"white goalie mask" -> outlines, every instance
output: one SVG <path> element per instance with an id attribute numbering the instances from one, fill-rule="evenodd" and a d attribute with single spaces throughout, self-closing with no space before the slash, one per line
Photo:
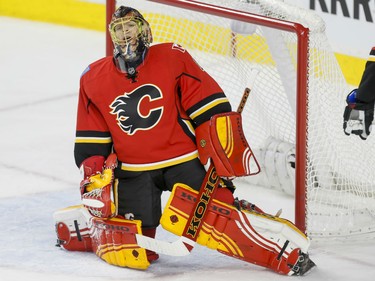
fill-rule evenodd
<path id="1" fill-rule="evenodd" d="M 113 15 L 112 20 L 109 26 L 109 30 L 114 47 L 114 56 L 117 61 L 115 62 L 122 71 L 128 72 L 129 67 L 125 66 L 125 70 L 121 63 L 131 63 L 134 70 L 143 60 L 146 52 L 152 42 L 152 36 L 151 29 L 148 22 L 144 18 L 140 12 L 130 7 L 120 6 Z M 118 61 L 119 59 L 125 62 Z"/>

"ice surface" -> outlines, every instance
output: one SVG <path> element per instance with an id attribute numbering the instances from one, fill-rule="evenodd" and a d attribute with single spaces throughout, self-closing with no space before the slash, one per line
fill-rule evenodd
<path id="1" fill-rule="evenodd" d="M 55 280 L 86 281 L 126 280 L 207 281 L 251 280 L 257 281 L 280 280 L 299 278 L 280 276 L 266 269 L 236 260 L 199 246 L 188 257 L 170 257 L 164 255 L 146 271 L 135 270 L 110 266 L 91 253 L 67 252 L 55 246 L 55 235 L 52 214 L 56 209 L 79 203 L 78 183 L 80 176 L 73 159 L 73 148 L 78 85 L 80 74 L 88 64 L 104 55 L 105 42 L 103 33 L 29 21 L 0 17 L 1 42 L 0 47 L 0 176 L 1 181 L 0 202 L 0 281 L 24 280 L 33 281 Z M 358 244 L 345 243 L 326 245 L 312 245 L 311 256 L 318 267 L 308 275 L 301 277 L 304 281 L 319 280 L 339 280 L 375 280 L 375 241 L 371 240 Z M 276 196 L 274 191 L 258 189 L 238 183 L 237 196 L 250 200 L 268 212 L 275 213 L 283 207 L 285 217 L 293 219 L 293 200 L 283 195 Z M 172 241 L 177 238 L 159 228 L 157 238 Z"/>

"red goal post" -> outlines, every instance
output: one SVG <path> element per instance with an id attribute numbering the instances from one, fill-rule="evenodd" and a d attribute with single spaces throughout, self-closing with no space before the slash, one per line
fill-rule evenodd
<path id="1" fill-rule="evenodd" d="M 295 203 L 295 224 L 301 231 L 305 232 L 306 228 L 305 216 L 306 196 L 306 153 L 305 146 L 306 148 L 307 106 L 307 87 L 308 51 L 309 29 L 298 23 L 271 18 L 246 12 L 204 3 L 196 1 L 184 0 L 151 0 L 148 2 L 155 2 L 168 5 L 209 14 L 217 16 L 250 23 L 279 29 L 295 33 L 298 39 L 297 42 L 297 93 L 296 97 L 297 105 L 296 112 L 299 117 L 296 121 L 296 150 Z M 106 0 L 107 7 L 106 12 L 107 26 L 109 25 L 112 15 L 116 8 L 116 0 Z M 107 30 L 106 51 L 107 55 L 112 55 L 113 47 L 108 31 Z"/>

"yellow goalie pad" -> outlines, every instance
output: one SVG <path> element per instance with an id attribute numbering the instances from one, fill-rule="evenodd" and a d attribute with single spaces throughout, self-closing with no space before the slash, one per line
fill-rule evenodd
<path id="1" fill-rule="evenodd" d="M 214 199 L 212 203 L 208 206 L 208 210 L 198 234 L 197 243 L 225 254 L 258 265 L 269 268 L 281 274 L 291 275 L 295 273 L 292 269 L 298 263 L 301 253 L 306 253 L 310 244 L 310 240 L 289 221 L 284 219 L 267 214 L 254 211 L 239 210 L 235 207 L 224 203 Z M 185 185 L 180 184 L 176 184 L 164 210 L 161 220 L 161 225 L 168 231 L 180 236 L 182 235 L 190 215 L 193 211 L 198 192 Z"/>
<path id="2" fill-rule="evenodd" d="M 146 250 L 138 245 L 135 234 L 141 234 L 141 221 L 137 220 L 131 220 L 133 221 L 118 218 L 104 219 L 94 217 L 92 220 L 92 224 L 93 234 L 92 232 L 93 250 L 96 255 L 108 263 L 113 265 L 138 269 L 147 269 L 150 264 L 147 258 Z"/>
<path id="3" fill-rule="evenodd" d="M 194 203 L 197 196 L 198 192 L 186 185 L 178 183 L 174 187 L 171 195 L 167 203 L 160 221 L 163 228 L 172 233 L 179 236 L 182 236 L 184 230 L 190 215 L 193 210 Z M 236 245 L 234 241 L 222 232 L 224 229 L 228 220 L 227 216 L 217 216 L 214 212 L 209 211 L 204 221 L 196 242 L 201 245 L 206 246 L 211 249 L 222 251 L 227 251 L 227 250 L 220 241 L 224 239 L 228 240 L 227 245 L 231 245 L 231 250 L 242 256 L 241 250 Z M 213 208 L 228 215 L 234 207 L 218 201 L 214 199 L 214 205 L 211 205 L 211 210 Z M 224 204 L 226 209 L 221 208 L 217 208 L 217 203 Z"/>
<path id="4" fill-rule="evenodd" d="M 108 263 L 113 265 L 138 269 L 147 269 L 150 264 L 147 258 L 146 250 L 137 244 L 136 235 L 142 233 L 140 220 L 128 220 L 120 218 L 113 218 L 107 219 L 103 218 L 93 217 L 83 205 L 77 205 L 55 211 L 53 217 L 55 221 L 58 244 L 63 248 L 69 251 L 92 251 L 99 257 Z"/>

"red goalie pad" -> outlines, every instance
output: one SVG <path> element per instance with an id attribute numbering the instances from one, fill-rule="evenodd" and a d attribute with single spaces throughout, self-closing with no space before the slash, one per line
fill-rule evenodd
<path id="1" fill-rule="evenodd" d="M 203 225 L 198 235 L 197 243 L 218 251 L 226 255 L 233 257 L 261 266 L 269 268 L 281 274 L 290 275 L 296 274 L 300 260 L 307 252 L 310 243 L 307 237 L 295 227 L 292 223 L 287 220 L 267 214 L 254 211 L 244 211 L 214 199 L 212 203 L 208 207 L 208 212 L 204 220 Z M 167 230 L 177 235 L 181 235 L 189 218 L 193 211 L 194 203 L 197 198 L 197 192 L 187 186 L 180 184 L 176 184 L 174 188 L 171 196 L 164 210 L 161 220 L 161 225 Z"/>
<path id="2" fill-rule="evenodd" d="M 69 251 L 92 251 L 99 257 L 108 263 L 117 266 L 141 269 L 147 269 L 150 264 L 150 262 L 159 258 L 157 254 L 146 250 L 138 245 L 136 235 L 142 235 L 141 225 L 141 221 L 137 220 L 127 220 L 119 217 L 108 219 L 102 218 L 98 218 L 91 216 L 87 209 L 81 205 L 73 206 L 56 211 L 53 215 L 55 222 L 57 238 L 58 238 L 57 245 Z M 154 236 L 153 230 L 146 230 L 145 235 Z"/>
<path id="3" fill-rule="evenodd" d="M 199 126 L 196 130 L 196 136 L 199 155 L 201 163 L 205 165 L 207 164 L 209 159 L 212 161 L 217 173 L 220 177 L 237 177 L 258 174 L 260 169 L 254 155 L 247 142 L 242 129 L 242 119 L 240 114 L 236 112 L 229 112 L 215 115 L 208 121 Z"/>
<path id="4" fill-rule="evenodd" d="M 92 251 L 92 242 L 90 236 L 90 230 L 89 221 L 91 217 L 86 209 L 80 205 L 69 207 L 55 211 L 53 215 L 55 222 L 55 227 L 57 238 L 57 245 L 69 251 Z"/>
<path id="5" fill-rule="evenodd" d="M 93 252 L 99 257 L 108 263 L 114 265 L 139 269 L 147 269 L 150 264 L 147 258 L 146 250 L 137 245 L 136 234 L 141 234 L 141 221 L 137 220 L 132 220 L 132 221 L 119 218 L 103 219 L 94 217 L 92 220 L 92 232 L 91 236 L 92 240 Z"/>

